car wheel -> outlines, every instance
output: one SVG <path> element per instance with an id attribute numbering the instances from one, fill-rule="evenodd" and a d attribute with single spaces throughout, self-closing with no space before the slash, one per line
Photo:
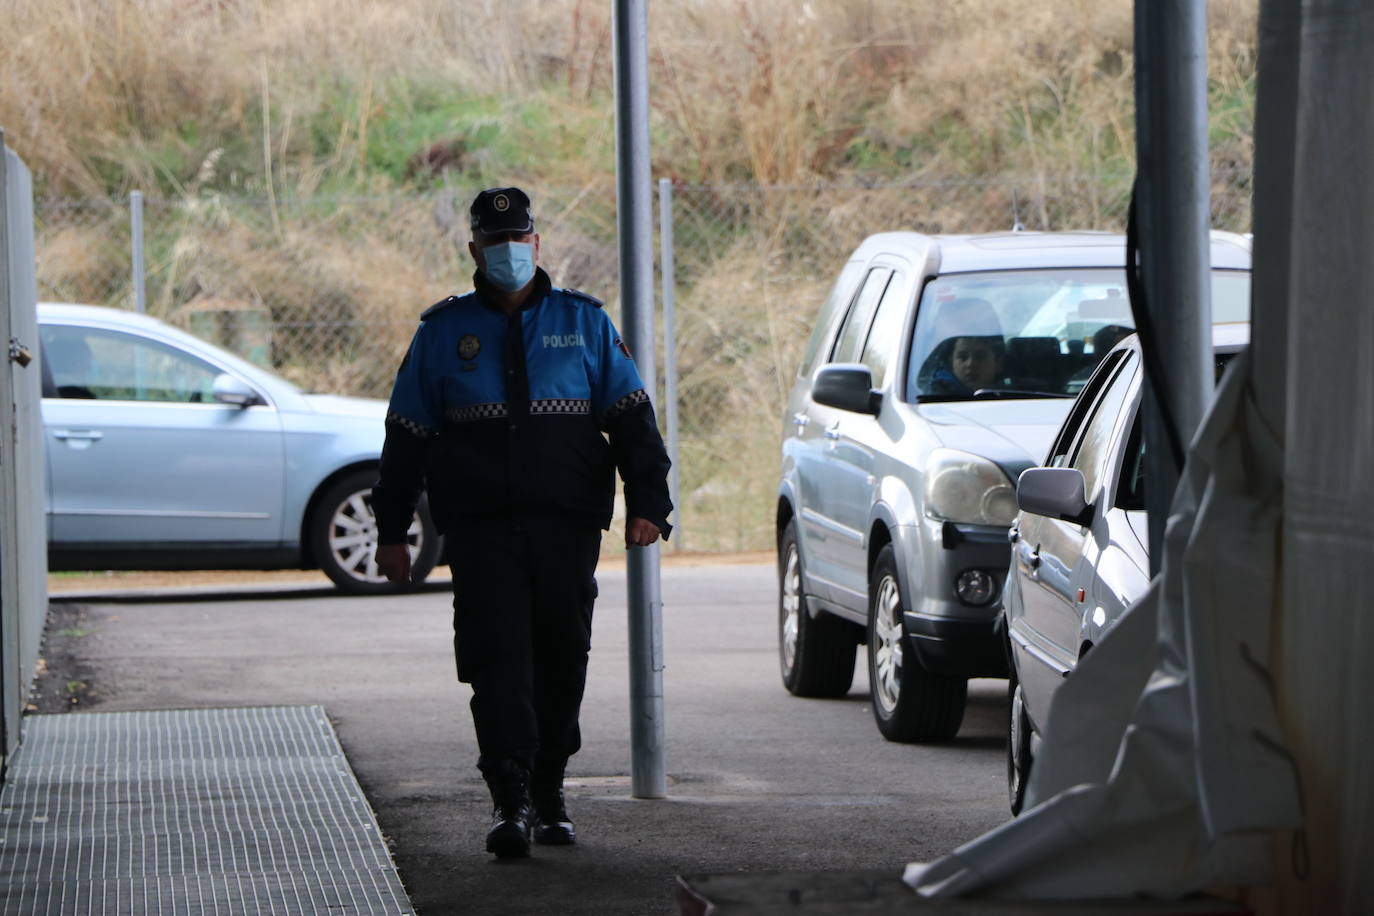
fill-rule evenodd
<path id="1" fill-rule="evenodd" d="M 902 596 L 893 547 L 889 543 L 878 553 L 871 571 L 869 592 L 868 663 L 872 710 L 879 730 L 888 740 L 908 742 L 934 742 L 952 739 L 962 723 L 967 693 L 967 679 L 934 674 L 925 670 L 916 658 L 907 656 L 904 628 L 904 601 Z"/>
<path id="2" fill-rule="evenodd" d="M 796 535 L 795 522 L 788 522 L 779 545 L 779 648 L 783 684 L 791 694 L 803 697 L 838 697 L 846 694 L 852 683 L 858 634 L 856 625 L 826 613 L 812 617 L 808 612 L 803 591 L 802 558 Z"/>
<path id="3" fill-rule="evenodd" d="M 388 582 L 375 565 L 377 526 L 371 503 L 371 490 L 376 478 L 376 471 L 359 471 L 345 475 L 329 487 L 318 500 L 310 524 L 310 536 L 313 555 L 322 570 L 341 591 L 358 594 L 378 594 L 407 590 L 411 585 L 399 586 Z M 441 540 L 434 526 L 426 502 L 423 496 L 407 533 L 412 569 L 412 585 L 422 582 L 437 563 Z"/>
<path id="4" fill-rule="evenodd" d="M 1007 758 L 1007 774 L 1010 808 L 1013 815 L 1018 815 L 1023 808 L 1027 783 L 1033 761 L 1031 746 L 1031 725 L 1025 710 L 1024 693 L 1013 664 L 1011 668 L 1008 690 L 1008 704 L 1009 708 Z"/>

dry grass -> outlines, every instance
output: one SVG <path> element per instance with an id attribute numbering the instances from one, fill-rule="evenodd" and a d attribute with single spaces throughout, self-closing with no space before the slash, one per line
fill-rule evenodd
<path id="1" fill-rule="evenodd" d="M 682 504 L 678 510 L 686 528 L 685 539 L 692 549 L 719 550 L 770 544 L 784 408 L 814 313 L 823 298 L 831 278 L 790 260 L 778 241 L 765 238 L 763 245 L 754 238 L 743 239 L 712 262 L 712 269 L 691 286 L 685 297 L 695 308 L 681 313 L 678 360 L 682 447 Z"/>
<path id="2" fill-rule="evenodd" d="M 594 0 L 480 2 L 441 0 L 11 0 L 0 8 L 0 34 L 19 37 L 0 48 L 0 123 L 48 189 L 93 195 L 168 182 L 194 183 L 197 158 L 229 146 L 235 170 L 253 169 L 269 191 L 277 182 L 307 193 L 328 176 L 348 176 L 367 187 L 369 157 L 383 125 L 414 116 L 435 86 L 450 96 L 545 100 L 551 114 L 595 149 L 562 149 L 538 162 L 540 180 L 568 184 L 611 172 L 609 156 L 591 164 L 580 152 L 610 152 L 610 5 Z M 659 172 L 694 181 L 798 182 L 864 170 L 972 173 L 1132 157 L 1131 0 L 811 0 L 686 0 L 650 10 L 652 84 Z M 1209 5 L 1212 76 L 1218 95 L 1228 96 L 1254 77 L 1257 0 L 1215 0 Z M 513 108 L 496 121 L 521 118 Z"/>
<path id="3" fill-rule="evenodd" d="M 790 183 L 836 172 L 847 145 L 862 129 L 865 109 L 871 107 L 874 88 L 909 68 L 915 45 L 908 34 L 872 30 L 876 22 L 903 22 L 910 4 L 880 3 L 753 3 L 740 0 L 684 4 L 670 13 L 671 24 L 656 31 L 656 107 L 684 147 L 669 154 L 665 169 L 691 181 L 714 182 L 745 178 L 764 184 Z"/>
<path id="4" fill-rule="evenodd" d="M 324 171 L 362 174 L 372 127 L 379 117 L 406 115 L 383 110 L 382 88 L 414 82 L 443 84 L 458 93 L 479 94 L 538 84 L 550 62 L 531 47 L 562 48 L 567 8 L 539 3 L 456 4 L 447 0 L 400 0 L 386 4 L 361 0 L 11 0 L 0 8 L 0 34 L 19 37 L 0 48 L 0 119 L 11 141 L 52 189 L 94 195 L 131 186 L 150 187 L 165 176 L 155 174 L 158 146 L 171 142 L 194 146 L 205 136 L 240 137 L 265 175 L 284 163 L 307 186 Z M 346 96 L 320 161 L 297 162 L 302 150 L 316 147 L 300 134 L 302 118 L 335 105 L 340 95 Z M 387 98 L 404 109 L 405 91 Z"/>

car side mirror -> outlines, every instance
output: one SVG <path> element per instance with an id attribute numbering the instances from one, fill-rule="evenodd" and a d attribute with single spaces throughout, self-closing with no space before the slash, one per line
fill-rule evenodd
<path id="1" fill-rule="evenodd" d="M 244 408 L 262 403 L 262 399 L 254 389 L 241 379 L 227 373 L 221 373 L 214 380 L 212 387 L 212 397 L 217 402 Z"/>
<path id="2" fill-rule="evenodd" d="M 853 412 L 877 415 L 881 407 L 883 395 L 872 388 L 872 372 L 866 365 L 841 363 L 828 365 L 820 369 L 813 380 L 812 397 L 817 403 Z"/>
<path id="3" fill-rule="evenodd" d="M 1078 469 L 1060 467 L 1050 468 L 1029 468 L 1022 472 L 1018 480 L 1016 494 L 1018 506 L 1026 512 L 1087 526 L 1091 523 L 1093 507 L 1086 501 L 1084 476 Z"/>

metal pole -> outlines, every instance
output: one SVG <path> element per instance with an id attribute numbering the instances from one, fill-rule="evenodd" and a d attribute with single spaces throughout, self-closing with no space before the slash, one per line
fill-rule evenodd
<path id="1" fill-rule="evenodd" d="M 615 66 L 618 223 L 622 309 L 622 332 L 643 377 L 652 390 L 654 378 L 652 192 L 649 156 L 647 26 L 646 0 L 615 0 L 613 33 Z M 630 547 L 627 558 L 632 766 L 632 796 L 639 798 L 663 798 L 666 794 L 664 751 L 662 671 L 663 657 L 658 544 L 647 547 Z"/>
<path id="2" fill-rule="evenodd" d="M 145 282 L 143 220 L 143 196 L 141 191 L 135 190 L 130 193 L 130 207 L 132 251 L 131 275 L 134 310 L 139 313 L 145 312 Z"/>
<path id="3" fill-rule="evenodd" d="M 1206 62 L 1206 6 L 1201 0 L 1136 0 L 1135 11 L 1138 183 L 1136 206 L 1138 217 L 1142 281 L 1157 339 L 1155 343 L 1163 371 L 1159 390 L 1166 400 L 1182 444 L 1186 449 L 1213 396 L 1210 283 L 1210 218 Z M 1157 573 L 1162 556 L 1163 533 L 1181 468 L 1176 466 L 1165 435 L 1166 426 L 1154 391 L 1147 385 L 1143 405 L 1151 573 Z"/>
<path id="4" fill-rule="evenodd" d="M 676 511 L 677 524 L 673 527 L 673 552 L 682 551 L 684 540 L 680 491 L 680 471 L 678 429 L 677 364 L 675 346 L 675 280 L 672 181 L 663 177 L 659 181 L 662 305 L 664 329 L 664 379 L 665 419 L 667 430 L 667 446 L 671 464 L 669 481 L 670 495 Z"/>
<path id="5" fill-rule="evenodd" d="M 1298 170 L 1297 151 L 1302 23 L 1303 14 L 1299 0 L 1261 0 L 1254 132 L 1253 265 L 1251 321 L 1251 381 L 1254 387 L 1256 408 L 1280 443 L 1286 442 L 1289 311 L 1292 286 L 1290 256 L 1296 239 L 1304 236 L 1294 225 L 1294 191 Z"/>

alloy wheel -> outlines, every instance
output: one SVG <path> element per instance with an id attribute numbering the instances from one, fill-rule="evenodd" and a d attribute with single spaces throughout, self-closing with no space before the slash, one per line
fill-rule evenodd
<path id="1" fill-rule="evenodd" d="M 799 632 L 801 607 L 800 592 L 800 567 L 796 545 L 790 544 L 786 554 L 783 575 L 781 581 L 781 649 L 784 672 L 791 672 L 795 666 Z"/>
<path id="2" fill-rule="evenodd" d="M 883 577 L 879 584 L 875 608 L 873 660 L 874 696 L 886 715 L 896 708 L 900 695 L 903 658 L 901 605 L 899 589 L 895 578 L 889 575 Z"/>
<path id="3" fill-rule="evenodd" d="M 1010 803 L 1013 814 L 1019 814 L 1023 806 L 1027 780 L 1031 764 L 1029 724 L 1025 709 L 1023 688 L 1019 682 L 1013 681 L 1009 704 L 1008 759 L 1008 787 Z"/>
<path id="4" fill-rule="evenodd" d="M 370 490 L 355 492 L 337 506 L 330 521 L 328 547 L 336 564 L 356 580 L 369 583 L 385 583 L 386 579 L 376 566 L 375 557 L 378 535 L 376 518 L 371 505 Z M 412 563 L 419 557 L 424 535 L 418 514 L 412 520 L 405 536 Z"/>

